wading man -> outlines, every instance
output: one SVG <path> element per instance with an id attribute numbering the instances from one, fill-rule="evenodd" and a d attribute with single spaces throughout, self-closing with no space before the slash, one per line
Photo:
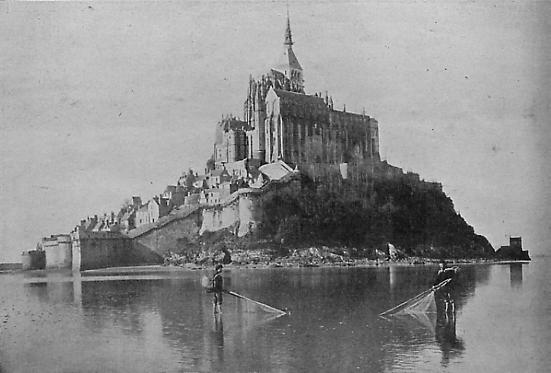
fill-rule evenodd
<path id="1" fill-rule="evenodd" d="M 454 312 L 455 310 L 454 300 L 452 295 L 456 274 L 459 269 L 459 267 L 448 268 L 444 260 L 440 262 L 440 268 L 435 277 L 433 285 L 435 286 L 448 279 L 452 279 L 446 285 L 435 291 L 435 298 L 437 306 L 437 311 L 442 310 L 441 306 L 444 306 L 444 310 L 446 314 L 449 312 Z"/>
<path id="2" fill-rule="evenodd" d="M 216 315 L 216 313 L 221 313 L 221 307 L 223 299 L 222 292 L 223 294 L 223 283 L 222 270 L 223 266 L 221 264 L 217 264 L 215 268 L 215 273 L 212 279 L 213 304 L 213 311 Z"/>

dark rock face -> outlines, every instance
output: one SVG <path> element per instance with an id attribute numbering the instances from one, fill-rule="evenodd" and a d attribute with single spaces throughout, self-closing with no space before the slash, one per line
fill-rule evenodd
<path id="1" fill-rule="evenodd" d="M 492 257 L 495 251 L 485 237 L 475 234 L 473 229 L 454 209 L 452 200 L 443 192 L 440 184 L 422 181 L 417 177 L 399 172 L 390 173 L 383 170 L 364 183 L 355 185 L 344 180 L 338 188 L 331 188 L 322 180 L 314 182 L 304 175 L 300 192 L 286 191 L 270 192 L 265 198 L 264 209 L 266 213 L 262 228 L 262 236 L 292 247 L 327 245 L 331 246 L 364 247 L 357 251 L 359 256 L 373 256 L 377 247 L 390 242 L 407 255 L 428 257 L 463 258 Z"/>

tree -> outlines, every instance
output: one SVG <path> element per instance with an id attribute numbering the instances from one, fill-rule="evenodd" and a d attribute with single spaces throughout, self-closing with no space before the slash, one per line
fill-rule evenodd
<path id="1" fill-rule="evenodd" d="M 190 167 L 187 173 L 184 178 L 184 186 L 188 188 L 191 188 L 195 182 L 196 181 L 196 177 L 194 172 Z"/>
<path id="2" fill-rule="evenodd" d="M 121 206 L 120 210 L 126 212 L 132 206 L 132 202 L 129 198 L 125 198 L 122 203 Z"/>

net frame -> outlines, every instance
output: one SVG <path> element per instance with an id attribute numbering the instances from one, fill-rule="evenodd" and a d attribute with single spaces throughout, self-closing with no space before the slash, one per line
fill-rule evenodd
<path id="1" fill-rule="evenodd" d="M 379 316 L 389 316 L 401 313 L 424 313 L 428 312 L 429 308 L 434 304 L 434 293 L 449 283 L 453 279 L 449 278 L 411 298 L 388 310 L 379 314 Z"/>

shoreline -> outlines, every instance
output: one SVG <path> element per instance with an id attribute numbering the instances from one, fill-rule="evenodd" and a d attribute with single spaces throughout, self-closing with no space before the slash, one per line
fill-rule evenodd
<path id="1" fill-rule="evenodd" d="M 441 259 L 423 258 L 409 258 L 395 261 L 389 260 L 378 260 L 358 259 L 341 262 L 302 262 L 298 261 L 288 262 L 283 262 L 280 260 L 273 260 L 269 262 L 250 263 L 246 264 L 234 263 L 224 265 L 224 270 L 257 269 L 286 269 L 309 268 L 356 268 L 399 267 L 422 266 L 437 266 Z M 91 269 L 78 272 L 82 275 L 103 274 L 119 274 L 188 272 L 212 270 L 212 265 L 207 266 L 191 263 L 186 263 L 180 265 L 166 264 L 152 264 Z M 446 259 L 447 264 L 451 266 L 456 265 L 512 264 L 526 264 L 531 262 L 524 260 L 509 260 L 487 259 Z M 24 270 L 20 269 L 6 270 L 0 270 L 0 275 L 5 274 L 25 272 L 30 273 L 45 273 L 66 272 L 71 270 L 67 269 L 46 270 Z"/>
<path id="2" fill-rule="evenodd" d="M 231 263 L 224 266 L 224 270 L 257 269 L 286 269 L 309 268 L 365 268 L 388 267 L 430 266 L 437 266 L 441 259 L 423 259 L 423 261 L 386 261 L 366 260 L 365 259 L 341 263 L 289 263 L 283 264 L 276 261 L 267 263 L 245 264 L 237 264 Z M 181 265 L 149 265 L 139 266 L 111 267 L 81 271 L 80 274 L 92 274 L 127 273 L 146 272 L 150 273 L 161 272 L 188 272 L 212 270 L 212 265 L 204 266 L 197 264 L 188 263 Z M 528 263 L 531 261 L 498 260 L 491 259 L 450 259 L 445 261 L 451 266 L 456 265 L 503 264 Z"/>

